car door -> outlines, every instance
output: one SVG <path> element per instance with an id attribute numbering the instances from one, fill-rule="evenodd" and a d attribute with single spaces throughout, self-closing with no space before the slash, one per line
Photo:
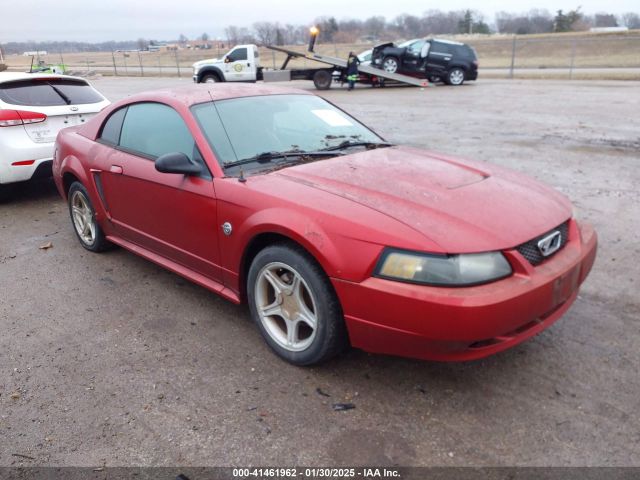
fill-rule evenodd
<path id="1" fill-rule="evenodd" d="M 98 189 L 115 231 L 125 240 L 215 280 L 221 280 L 217 234 L 216 201 L 212 179 L 193 137 L 180 114 L 171 107 L 160 103 L 147 102 L 134 104 L 114 112 L 103 126 L 99 141 L 102 148 L 96 149 L 95 163 L 99 176 Z M 154 160 L 161 155 L 180 151 L 203 166 L 202 174 L 196 176 L 158 172 Z"/>
<path id="2" fill-rule="evenodd" d="M 427 59 L 427 74 L 433 75 L 434 74 L 443 74 L 448 71 L 449 65 L 452 58 L 452 46 L 445 43 L 433 41 Z"/>
<path id="3" fill-rule="evenodd" d="M 425 40 L 417 40 L 406 47 L 405 55 L 404 55 L 402 63 L 403 71 L 408 72 L 413 72 L 418 71 L 422 63 L 421 55 L 422 49 L 425 44 Z"/>
<path id="4" fill-rule="evenodd" d="M 228 81 L 252 81 L 256 80 L 256 69 L 253 60 L 253 52 L 249 52 L 249 49 L 246 45 L 241 47 L 237 47 L 227 54 L 225 61 L 225 76 Z"/>

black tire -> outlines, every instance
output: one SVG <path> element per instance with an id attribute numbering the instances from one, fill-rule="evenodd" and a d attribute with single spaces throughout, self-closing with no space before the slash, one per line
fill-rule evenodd
<path id="1" fill-rule="evenodd" d="M 88 250 L 97 253 L 111 249 L 114 245 L 106 240 L 103 230 L 95 218 L 95 210 L 92 204 L 88 193 L 85 187 L 81 183 L 76 181 L 71 184 L 67 195 L 68 201 L 68 206 L 72 224 L 75 233 L 82 246 Z M 74 214 L 74 203 L 80 199 L 86 206 L 90 217 L 84 220 L 92 222 L 93 228 L 92 239 L 90 242 L 80 234 L 81 227 L 78 220 Z"/>
<path id="2" fill-rule="evenodd" d="M 220 82 L 220 79 L 218 75 L 214 73 L 209 73 L 211 74 L 206 74 L 202 77 L 201 82 L 202 83 L 216 83 Z"/>
<path id="3" fill-rule="evenodd" d="M 439 76 L 431 75 L 433 76 L 429 76 L 428 79 L 430 83 L 438 83 L 442 81 L 440 76 Z"/>
<path id="4" fill-rule="evenodd" d="M 383 59 L 381 66 L 382 69 L 388 73 L 398 73 L 400 63 L 398 58 L 394 56 L 388 56 Z"/>
<path id="5" fill-rule="evenodd" d="M 449 85 L 455 86 L 459 86 L 463 84 L 465 80 L 465 70 L 459 67 L 454 67 L 448 71 L 444 81 Z"/>
<path id="6" fill-rule="evenodd" d="M 12 197 L 14 188 L 13 184 L 0 184 L 0 203 L 4 203 L 9 201 Z"/>
<path id="7" fill-rule="evenodd" d="M 316 89 L 321 90 L 327 90 L 331 87 L 332 81 L 332 73 L 326 70 L 319 70 L 314 73 L 313 78 L 313 82 Z"/>
<path id="8" fill-rule="evenodd" d="M 327 276 L 315 259 L 299 246 L 287 243 L 279 243 L 267 247 L 258 253 L 250 266 L 247 282 L 247 296 L 251 314 L 267 344 L 278 356 L 295 365 L 304 366 L 322 363 L 343 351 L 348 344 L 348 338 L 341 306 L 333 288 Z M 295 272 L 301 277 L 306 292 L 313 308 L 316 321 L 312 336 L 308 339 L 310 343 L 301 350 L 295 351 L 282 345 L 266 325 L 280 322 L 283 326 L 286 322 L 282 315 L 265 315 L 265 321 L 258 311 L 262 288 L 265 277 L 264 272 L 270 269 L 278 269 L 281 265 L 285 266 L 284 271 Z M 287 305 L 296 296 L 290 296 L 288 301 L 278 303 L 278 296 L 273 297 L 273 305 Z M 296 322 L 294 330 L 299 331 L 301 322 Z M 266 302 L 272 305 L 272 299 Z M 280 280 L 287 279 L 283 276 Z"/>

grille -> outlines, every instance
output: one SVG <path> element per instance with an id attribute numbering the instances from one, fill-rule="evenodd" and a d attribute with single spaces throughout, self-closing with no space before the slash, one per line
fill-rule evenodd
<path id="1" fill-rule="evenodd" d="M 553 256 L 565 246 L 568 238 L 568 221 L 559 226 L 531 240 L 516 247 L 519 253 L 533 265 L 536 266 L 540 264 L 545 260 Z M 546 257 L 543 256 L 537 246 L 538 241 L 556 230 L 560 230 L 561 238 L 560 248 L 550 256 Z"/>

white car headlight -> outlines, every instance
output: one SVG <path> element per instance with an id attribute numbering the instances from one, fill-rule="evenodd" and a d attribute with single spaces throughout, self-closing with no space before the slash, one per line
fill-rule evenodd
<path id="1" fill-rule="evenodd" d="M 491 282 L 511 275 L 512 268 L 501 252 L 493 252 L 455 255 L 446 255 L 430 254 L 392 249 L 388 248 L 384 250 L 376 267 L 375 273 L 378 277 L 405 282 L 436 286 L 471 286 Z"/>

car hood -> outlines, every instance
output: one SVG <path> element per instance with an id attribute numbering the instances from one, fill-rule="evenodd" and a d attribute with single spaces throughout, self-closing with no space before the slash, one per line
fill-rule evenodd
<path id="1" fill-rule="evenodd" d="M 442 155 L 406 147 L 392 147 L 377 149 L 287 168 L 272 173 L 292 182 L 297 182 L 349 200 L 388 216 L 410 227 L 441 247 L 443 253 L 464 253 L 508 249 L 525 242 L 559 225 L 571 216 L 571 204 L 562 194 L 527 177 L 491 164 L 458 160 Z"/>

